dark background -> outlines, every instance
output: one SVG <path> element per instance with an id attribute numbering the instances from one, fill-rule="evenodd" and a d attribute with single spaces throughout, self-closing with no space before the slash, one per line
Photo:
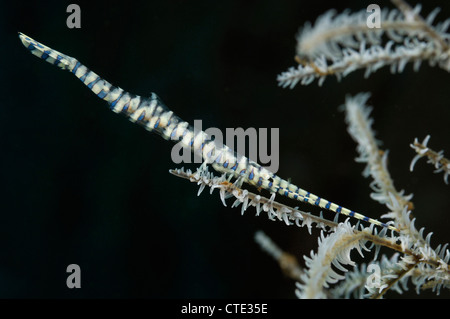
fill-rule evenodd
<path id="1" fill-rule="evenodd" d="M 155 91 L 175 113 L 188 121 L 203 119 L 203 127 L 280 128 L 280 176 L 318 195 L 375 218 L 387 210 L 369 198 L 369 181 L 360 176 L 364 166 L 355 162 L 355 144 L 346 132 L 343 113 L 337 110 L 347 95 L 370 90 L 377 136 L 390 151 L 389 167 L 397 188 L 414 194 L 416 226 L 433 232 L 432 247 L 450 241 L 450 189 L 424 160 L 419 161 L 413 174 L 409 172 L 409 164 L 415 153 L 409 146 L 417 136 L 420 140 L 431 133 L 430 147 L 450 153 L 449 73 L 424 64 L 416 74 L 410 64 L 402 74 L 391 75 L 388 68 L 381 69 L 365 81 L 362 71 L 353 73 L 339 83 L 333 78 L 327 79 L 321 88 L 315 83 L 290 90 L 277 87 L 276 76 L 294 64 L 295 36 L 300 26 L 315 19 L 330 8 L 361 10 L 374 1 L 179 1 L 81 2 L 81 29 L 68 29 L 66 25 L 68 1 L 0 1 L 0 94 L 1 165 L 0 174 L 0 298 L 295 298 L 295 283 L 283 275 L 274 261 L 253 242 L 254 231 L 262 229 L 284 249 L 296 255 L 302 264 L 304 255 L 317 248 L 317 230 L 311 237 L 305 229 L 269 221 L 265 216 L 255 217 L 252 208 L 242 217 L 239 209 L 223 207 L 217 193 L 210 195 L 206 191 L 198 198 L 196 185 L 169 175 L 168 170 L 175 167 L 170 158 L 172 144 L 115 114 L 73 76 L 34 57 L 23 47 L 16 33 L 20 31 L 57 50 L 76 58 L 104 78 L 130 92 L 145 96 Z M 66 267 L 73 262 L 81 267 L 81 289 L 71 290 L 66 287 Z M 436 20 L 441 21 L 450 16 L 450 7 L 446 1 L 427 1 L 423 12 L 428 13 L 436 6 L 444 7 Z M 412 286 L 409 294 L 389 293 L 388 297 L 417 297 Z M 424 292 L 418 298 L 434 298 L 434 293 Z M 392 6 L 389 1 L 379 1 L 379 6 Z M 448 291 L 442 291 L 440 297 L 450 297 Z M 318 211 L 300 204 L 303 210 Z"/>

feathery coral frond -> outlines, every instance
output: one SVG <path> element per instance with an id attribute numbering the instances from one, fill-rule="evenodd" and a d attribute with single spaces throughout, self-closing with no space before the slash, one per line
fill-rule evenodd
<path id="1" fill-rule="evenodd" d="M 388 216 L 393 218 L 397 227 L 405 224 L 402 213 L 404 207 L 411 209 L 413 205 L 410 201 L 413 195 L 404 195 L 404 191 L 399 191 L 395 188 L 393 180 L 387 168 L 387 158 L 388 152 L 380 150 L 378 146 L 379 142 L 375 139 L 372 127 L 373 121 L 370 117 L 372 108 L 366 105 L 371 94 L 365 93 L 361 93 L 353 97 L 347 96 L 345 103 L 341 108 L 345 109 L 346 117 L 346 122 L 348 126 L 348 131 L 351 136 L 357 143 L 357 149 L 359 156 L 356 161 L 362 163 L 367 163 L 366 167 L 363 172 L 363 176 L 367 177 L 371 176 L 373 181 L 370 185 L 372 189 L 371 198 L 385 205 L 389 208 L 395 208 L 395 214 Z"/>
<path id="2" fill-rule="evenodd" d="M 346 277 L 336 271 L 332 266 L 336 267 L 341 272 L 345 272 L 348 270 L 343 266 L 355 266 L 355 262 L 350 259 L 350 252 L 355 248 L 362 256 L 362 250 L 368 250 L 365 246 L 366 241 L 364 235 L 365 232 L 371 232 L 369 228 L 363 231 L 356 233 L 351 225 L 347 221 L 340 224 L 333 233 L 326 237 L 322 231 L 319 241 L 319 246 L 316 253 L 312 252 L 310 257 L 304 256 L 306 267 L 305 272 L 302 276 L 303 283 L 297 283 L 297 288 L 296 293 L 299 298 L 306 299 L 312 299 L 325 298 L 326 294 L 323 288 L 328 288 L 330 284 L 334 284 Z"/>
<path id="3" fill-rule="evenodd" d="M 351 13 L 348 9 L 338 15 L 335 10 L 330 10 L 318 18 L 313 26 L 309 22 L 300 30 L 297 39 L 297 56 L 303 59 L 311 60 L 322 55 L 331 60 L 338 58 L 343 56 L 342 48 L 351 48 L 356 49 L 360 47 L 361 43 L 366 43 L 367 46 L 378 46 L 382 44 L 384 34 L 390 40 L 397 43 L 402 43 L 405 38 L 415 38 L 422 40 L 430 41 L 439 38 L 439 43 L 450 36 L 446 32 L 450 23 L 450 19 L 433 27 L 432 23 L 440 9 L 436 9 L 431 12 L 425 20 L 421 19 L 419 14 L 422 6 L 418 5 L 414 8 L 408 8 L 408 10 L 389 9 L 385 8 L 380 12 L 381 28 L 369 28 L 367 24 L 369 13 L 365 9 L 357 12 Z"/>
<path id="4" fill-rule="evenodd" d="M 286 225 L 290 225 L 295 224 L 300 227 L 306 226 L 310 232 L 313 225 L 326 231 L 327 227 L 332 229 L 337 226 L 337 223 L 285 205 L 275 201 L 275 193 L 272 194 L 270 199 L 241 188 L 239 186 L 228 181 L 226 174 L 222 174 L 222 176 L 218 177 L 209 172 L 206 166 L 201 166 L 194 172 L 182 168 L 168 171 L 175 176 L 190 180 L 192 182 L 196 183 L 200 186 L 198 196 L 206 186 L 210 187 L 211 194 L 215 188 L 219 190 L 222 203 L 226 206 L 226 199 L 233 197 L 236 198 L 231 207 L 236 207 L 240 205 L 242 215 L 250 207 L 255 207 L 257 216 L 259 216 L 261 211 L 266 212 L 270 220 L 275 220 L 284 221 Z"/>
<path id="5" fill-rule="evenodd" d="M 411 148 L 415 150 L 417 154 L 411 162 L 410 167 L 410 171 L 413 171 L 413 169 L 418 160 L 423 157 L 427 157 L 427 163 L 434 165 L 435 169 L 435 173 L 444 172 L 444 180 L 447 185 L 448 183 L 448 177 L 450 174 L 450 160 L 444 157 L 444 150 L 437 152 L 429 148 L 427 145 L 431 135 L 427 135 L 424 140 L 420 143 L 416 137 L 414 143 L 410 144 Z"/>
<path id="6" fill-rule="evenodd" d="M 423 61 L 428 61 L 430 65 L 438 65 L 447 71 L 450 71 L 449 56 L 436 51 L 430 43 L 408 38 L 400 45 L 394 45 L 393 41 L 388 42 L 385 46 L 377 45 L 367 47 L 365 42 L 361 42 L 358 50 L 346 48 L 341 51 L 342 56 L 338 58 L 334 57 L 330 62 L 322 56 L 317 57 L 310 62 L 306 62 L 297 66 L 297 68 L 291 67 L 286 71 L 278 75 L 277 79 L 279 86 L 293 88 L 297 84 L 308 85 L 318 78 L 318 86 L 322 85 L 327 76 L 335 75 L 339 81 L 352 72 L 361 69 L 365 69 L 365 78 L 367 78 L 373 73 L 382 67 L 389 66 L 392 73 L 402 73 L 407 63 L 414 63 L 414 70 L 417 71 Z"/>
<path id="7" fill-rule="evenodd" d="M 293 88 L 298 84 L 307 85 L 317 79 L 320 87 L 327 76 L 334 75 L 339 80 L 350 73 L 360 69 L 365 69 L 365 77 L 385 66 L 389 66 L 392 73 L 403 71 L 406 64 L 413 63 L 416 72 L 423 61 L 427 61 L 432 66 L 438 66 L 445 70 L 450 72 L 450 49 L 449 44 L 450 34 L 446 32 L 450 24 L 450 18 L 441 23 L 433 24 L 439 9 L 433 10 L 425 19 L 420 16 L 421 6 L 411 7 L 402 0 L 394 0 L 397 9 L 384 9 L 380 11 L 381 28 L 370 28 L 367 24 L 368 12 L 364 10 L 350 14 L 349 9 L 338 15 L 334 10 L 330 10 L 318 18 L 314 26 L 310 23 L 306 23 L 297 36 L 296 59 L 299 64 L 296 68 L 292 67 L 278 76 L 277 80 L 280 86 Z"/>
<path id="8" fill-rule="evenodd" d="M 277 261 L 281 269 L 285 275 L 299 282 L 304 271 L 300 267 L 295 256 L 280 249 L 273 240 L 262 231 L 257 231 L 254 238 L 256 243 L 268 254 Z"/>

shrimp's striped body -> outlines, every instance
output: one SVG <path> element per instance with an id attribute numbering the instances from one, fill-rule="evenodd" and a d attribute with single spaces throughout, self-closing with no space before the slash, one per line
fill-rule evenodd
<path id="1" fill-rule="evenodd" d="M 205 162 L 211 164 L 216 171 L 229 174 L 234 177 L 253 186 L 277 193 L 290 198 L 313 205 L 399 232 L 395 227 L 360 214 L 314 195 L 279 177 L 260 165 L 237 153 L 228 147 L 210 139 L 204 131 L 198 131 L 177 116 L 165 106 L 156 94 L 152 93 L 150 98 L 144 98 L 129 93 L 120 88 L 116 87 L 93 72 L 74 58 L 61 53 L 46 46 L 19 32 L 19 37 L 24 45 L 31 53 L 48 62 L 72 73 L 100 98 L 106 101 L 114 112 L 125 114 L 131 121 L 141 125 L 148 130 L 156 132 L 166 139 L 170 139 L 179 142 L 184 147 L 189 148 L 196 154 L 202 157 Z"/>

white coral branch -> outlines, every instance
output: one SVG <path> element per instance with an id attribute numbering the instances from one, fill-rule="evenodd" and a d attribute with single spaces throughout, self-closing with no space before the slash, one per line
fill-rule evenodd
<path id="1" fill-rule="evenodd" d="M 237 186 L 237 183 L 231 183 L 225 173 L 220 176 L 214 176 L 208 169 L 206 165 L 201 165 L 194 173 L 190 170 L 178 169 L 168 171 L 174 175 L 191 181 L 199 185 L 198 196 L 206 187 L 210 187 L 210 193 L 218 189 L 222 202 L 226 207 L 226 199 L 233 198 L 235 199 L 231 207 L 237 207 L 241 204 L 241 213 L 243 214 L 250 207 L 255 207 L 257 217 L 262 212 L 266 212 L 269 219 L 274 220 L 283 221 L 286 225 L 290 225 L 294 224 L 300 227 L 306 226 L 310 233 L 313 226 L 320 228 L 323 230 L 334 229 L 337 225 L 337 223 L 323 218 L 322 216 L 315 216 L 307 212 L 302 211 L 280 203 L 275 200 L 275 192 L 269 198 L 250 192 Z"/>
<path id="2" fill-rule="evenodd" d="M 359 232 L 355 232 L 355 228 L 347 222 L 339 224 L 338 228 L 326 237 L 322 231 L 319 241 L 319 245 L 317 253 L 312 252 L 310 257 L 304 256 L 306 268 L 305 272 L 302 276 L 303 283 L 297 283 L 297 288 L 296 293 L 297 297 L 304 299 L 319 299 L 326 298 L 326 294 L 323 288 L 328 288 L 330 284 L 334 284 L 346 277 L 341 274 L 347 271 L 346 265 L 351 266 L 355 266 L 355 262 L 350 259 L 350 252 L 355 248 L 362 256 L 362 249 L 367 250 L 364 244 L 366 244 L 365 233 L 370 232 L 369 228 Z M 337 271 L 332 267 L 337 267 Z"/>
<path id="3" fill-rule="evenodd" d="M 450 174 L 450 160 L 444 157 L 444 150 L 437 152 L 429 148 L 427 145 L 431 135 L 427 135 L 424 140 L 420 143 L 416 137 L 414 143 L 409 145 L 417 154 L 411 162 L 410 167 L 410 171 L 413 171 L 415 165 L 419 159 L 423 157 L 427 157 L 427 163 L 432 164 L 435 168 L 435 173 L 444 172 L 444 182 L 448 185 L 448 178 Z"/>
<path id="4" fill-rule="evenodd" d="M 299 281 L 303 272 L 294 256 L 284 251 L 268 236 L 262 231 L 257 231 L 254 238 L 256 243 L 260 245 L 261 249 L 264 251 L 277 261 L 280 266 L 281 270 L 288 276 L 295 280 Z"/>
<path id="5" fill-rule="evenodd" d="M 414 63 L 414 70 L 417 70 L 423 61 L 428 61 L 431 66 L 436 65 L 450 72 L 450 48 L 449 44 L 450 34 L 446 32 L 450 24 L 450 18 L 441 23 L 433 24 L 439 8 L 434 9 L 424 20 L 420 15 L 420 5 L 412 8 L 401 0 L 392 0 L 398 9 L 385 9 L 381 11 L 380 19 L 382 23 L 380 28 L 368 28 L 367 23 L 368 13 L 364 10 L 352 14 L 347 10 L 338 15 L 333 9 L 319 17 L 314 25 L 308 22 L 299 32 L 297 37 L 296 58 L 300 64 L 297 68 L 292 67 L 278 76 L 278 81 L 280 86 L 293 88 L 297 84 L 307 85 L 317 79 L 320 86 L 328 75 L 335 75 L 338 80 L 352 72 L 359 69 L 366 69 L 365 78 L 383 66 L 389 66 L 392 72 L 402 72 L 407 63 Z"/>
<path id="6" fill-rule="evenodd" d="M 399 191 L 395 188 L 393 180 L 387 168 L 387 160 L 388 152 L 380 150 L 378 146 L 379 142 L 375 138 L 375 134 L 372 129 L 373 119 L 369 116 L 373 108 L 366 105 L 371 94 L 365 93 L 361 93 L 353 97 L 348 96 L 343 107 L 346 115 L 346 122 L 348 126 L 348 131 L 351 136 L 357 143 L 357 149 L 359 156 L 355 161 L 367 164 L 363 172 L 363 176 L 368 177 L 372 177 L 373 181 L 370 185 L 372 189 L 371 198 L 385 205 L 390 209 L 392 214 L 383 216 L 392 218 L 395 222 L 396 226 L 408 224 L 409 220 L 405 222 L 403 213 L 404 207 L 408 208 L 412 205 L 410 201 L 413 195 L 405 195 L 403 190 Z"/>
<path id="7" fill-rule="evenodd" d="M 323 55 L 328 59 L 334 59 L 342 56 L 342 47 L 357 49 L 362 42 L 372 45 L 381 45 L 383 42 L 382 36 L 386 35 L 388 39 L 399 43 L 403 42 L 406 37 L 424 40 L 431 38 L 428 29 L 424 27 L 424 23 L 420 20 L 407 18 L 398 9 L 385 9 L 381 10 L 380 21 L 382 21 L 381 28 L 370 28 L 366 25 L 369 14 L 366 10 L 351 13 L 348 9 L 338 15 L 335 10 L 330 10 L 321 16 L 318 17 L 314 25 L 308 22 L 299 32 L 297 38 L 297 55 L 301 58 L 313 59 L 319 56 Z M 432 24 L 439 10 L 437 9 L 430 13 L 426 20 L 427 24 L 438 34 L 443 38 L 448 38 L 447 30 L 450 20 L 448 20 L 433 27 Z M 413 10 L 416 15 L 420 14 L 420 5 Z"/>
<path id="8" fill-rule="evenodd" d="M 338 15 L 335 10 L 330 10 L 324 14 L 318 17 L 314 25 L 308 22 L 299 32 L 297 38 L 297 54 L 299 58 L 310 60 L 323 55 L 328 59 L 333 60 L 342 57 L 342 47 L 357 49 L 363 42 L 370 46 L 380 46 L 383 42 L 383 36 L 394 42 L 401 43 L 407 38 L 423 40 L 441 46 L 450 35 L 446 32 L 450 22 L 450 18 L 433 26 L 433 22 L 439 11 L 439 7 L 434 10 L 424 20 L 420 16 L 421 6 L 418 5 L 414 8 L 401 6 L 400 10 L 396 9 L 382 9 L 380 13 L 381 28 L 369 28 L 367 24 L 367 20 L 370 13 L 364 10 L 352 13 L 348 9 Z"/>
<path id="9" fill-rule="evenodd" d="M 293 88 L 299 83 L 306 86 L 311 83 L 316 79 L 320 80 L 318 83 L 320 87 L 328 75 L 335 75 L 338 80 L 359 69 L 365 69 L 365 78 L 367 78 L 373 73 L 382 67 L 389 66 L 392 73 L 402 73 L 407 63 L 413 63 L 416 72 L 423 61 L 428 61 L 431 66 L 437 65 L 450 72 L 450 61 L 449 54 L 438 51 L 431 43 L 408 38 L 401 44 L 395 45 L 394 41 L 389 41 L 385 46 L 375 45 L 367 47 L 364 41 L 360 43 L 359 50 L 348 48 L 342 49 L 341 53 L 339 57 L 334 56 L 330 63 L 323 55 L 303 64 L 300 64 L 297 68 L 291 67 L 285 72 L 281 73 L 277 78 L 279 86 Z"/>

